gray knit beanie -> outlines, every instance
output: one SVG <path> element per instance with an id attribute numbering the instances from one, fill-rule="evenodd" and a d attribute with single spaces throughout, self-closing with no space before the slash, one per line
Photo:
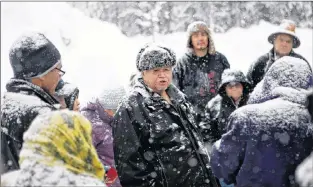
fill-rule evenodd
<path id="1" fill-rule="evenodd" d="M 103 90 L 102 94 L 98 97 L 98 101 L 104 109 L 109 109 L 113 110 L 117 109 L 119 104 L 122 100 L 125 95 L 126 97 L 126 93 L 124 87 L 117 87 L 119 88 L 107 89 Z"/>

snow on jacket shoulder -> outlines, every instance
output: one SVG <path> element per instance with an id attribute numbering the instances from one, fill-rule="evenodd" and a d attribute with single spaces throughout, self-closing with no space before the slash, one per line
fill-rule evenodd
<path id="1" fill-rule="evenodd" d="M 19 153 L 23 143 L 23 134 L 28 128 L 35 117 L 39 114 L 45 113 L 53 110 L 57 110 L 59 106 L 57 100 L 39 87 L 31 83 L 24 80 L 16 79 L 11 79 L 6 86 L 7 90 L 4 94 L 1 106 L 1 156 L 3 164 L 3 171 L 1 172 L 6 172 L 20 168 L 18 162 L 19 158 Z"/>
<path id="2" fill-rule="evenodd" d="M 239 187 L 263 187 L 292 186 L 295 182 L 295 168 L 312 152 L 313 143 L 312 139 L 313 133 L 313 125 L 310 120 L 310 116 L 306 108 L 306 99 L 307 93 L 306 89 L 312 87 L 312 74 L 306 62 L 300 59 L 291 57 L 283 57 L 273 64 L 267 73 L 264 78 L 251 94 L 247 105 L 240 108 L 233 112 L 229 119 L 229 128 L 227 133 L 223 135 L 221 139 L 214 144 L 210 162 L 212 167 L 213 172 L 219 179 L 223 179 L 227 184 L 234 183 Z"/>

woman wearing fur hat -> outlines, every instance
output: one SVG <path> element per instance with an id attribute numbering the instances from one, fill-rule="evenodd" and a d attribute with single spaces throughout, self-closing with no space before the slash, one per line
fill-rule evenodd
<path id="1" fill-rule="evenodd" d="M 187 45 L 188 50 L 182 57 L 178 59 L 178 63 L 174 70 L 174 83 L 182 92 L 186 94 L 189 100 L 195 109 L 197 116 L 196 122 L 200 122 L 200 114 L 202 114 L 208 101 L 215 97 L 217 93 L 218 86 L 221 80 L 221 76 L 224 69 L 231 68 L 226 57 L 215 49 L 212 33 L 208 27 L 203 21 L 197 21 L 192 23 L 188 26 L 187 33 L 188 34 Z"/>
<path id="2" fill-rule="evenodd" d="M 62 108 L 67 108 L 70 110 L 79 111 L 80 109 L 79 94 L 79 88 L 74 85 L 67 82 L 65 82 L 61 79 L 58 84 L 56 90 L 56 96 L 62 106 Z"/>
<path id="3" fill-rule="evenodd" d="M 274 33 L 270 34 L 268 38 L 268 43 L 273 44 L 273 48 L 267 53 L 258 58 L 256 61 L 251 64 L 249 69 L 247 73 L 247 77 L 249 81 L 252 85 L 252 89 L 262 80 L 264 75 L 276 60 L 284 56 L 289 56 L 299 58 L 304 60 L 308 63 L 304 57 L 299 54 L 294 52 L 292 48 L 298 48 L 300 45 L 300 40 L 295 31 L 296 27 L 295 23 L 290 20 L 283 20 L 279 27 Z"/>
<path id="4" fill-rule="evenodd" d="M 208 164 L 209 160 L 208 154 L 204 148 L 201 134 L 199 132 L 199 128 L 195 122 L 191 105 L 186 99 L 186 96 L 172 84 L 172 69 L 176 62 L 175 54 L 171 49 L 157 44 L 148 44 L 142 48 L 137 56 L 137 68 L 141 75 L 135 78 L 135 84 L 128 97 L 122 104 L 117 111 L 114 117 L 113 133 L 114 139 L 114 152 L 117 168 L 122 187 L 147 187 L 151 186 L 166 187 L 216 187 L 217 183 Z"/>

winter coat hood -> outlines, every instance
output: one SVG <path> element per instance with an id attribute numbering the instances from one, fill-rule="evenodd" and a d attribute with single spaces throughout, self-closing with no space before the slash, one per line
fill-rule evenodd
<path id="1" fill-rule="evenodd" d="M 286 56 L 279 59 L 273 64 L 265 75 L 262 81 L 256 86 L 254 90 L 251 94 L 249 99 L 248 104 L 261 103 L 284 95 L 287 99 L 289 96 L 296 102 L 300 104 L 305 104 L 306 100 L 306 94 L 301 94 L 296 97 L 297 93 L 306 93 L 302 91 L 308 90 L 308 89 L 313 86 L 313 76 L 310 70 L 308 63 L 301 59 L 287 56 Z M 289 90 L 288 93 L 284 91 Z"/>
<path id="2" fill-rule="evenodd" d="M 226 95 L 226 93 L 225 88 L 228 83 L 233 82 L 240 82 L 243 86 L 243 94 L 248 96 L 251 85 L 250 83 L 245 76 L 240 70 L 226 69 L 225 69 L 222 75 L 222 78 L 221 83 L 218 89 L 218 93 L 222 96 Z"/>

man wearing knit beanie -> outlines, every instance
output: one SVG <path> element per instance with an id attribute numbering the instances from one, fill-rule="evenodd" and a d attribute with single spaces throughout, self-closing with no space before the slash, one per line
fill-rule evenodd
<path id="1" fill-rule="evenodd" d="M 1 157 L 3 161 L 4 172 L 17 169 L 19 168 L 19 152 L 22 146 L 24 133 L 28 128 L 33 119 L 39 114 L 58 109 L 59 105 L 57 100 L 53 96 L 55 93 L 55 89 L 61 77 L 65 72 L 61 70 L 62 66 L 61 61 L 61 56 L 57 48 L 43 34 L 32 32 L 19 37 L 12 46 L 10 50 L 9 56 L 14 76 L 6 85 L 7 92 L 4 93 L 3 102 L 1 106 Z"/>
<path id="2" fill-rule="evenodd" d="M 221 81 L 221 76 L 224 70 L 224 69 L 231 68 L 226 57 L 215 49 L 212 33 L 208 26 L 203 21 L 197 21 L 190 24 L 187 29 L 187 52 L 183 56 L 178 59 L 178 63 L 174 70 L 174 77 L 173 82 L 182 92 L 186 94 L 189 100 L 195 109 L 197 115 L 196 119 L 197 123 L 199 123 L 204 112 L 205 106 L 212 98 L 216 96 L 218 87 Z"/>
<path id="3" fill-rule="evenodd" d="M 172 69 L 176 63 L 176 57 L 174 52 L 165 46 L 152 43 L 142 47 L 137 56 L 136 66 L 140 74 L 134 77 L 134 84 L 128 96 L 121 104 L 114 117 L 113 129 L 114 153 L 115 160 L 121 184 L 124 187 L 142 186 L 140 187 L 160 186 L 201 187 L 199 186 L 214 187 L 218 186 L 208 164 L 209 158 L 205 148 L 202 136 L 198 130 L 200 129 L 195 122 L 193 109 L 190 103 L 186 100 L 186 96 L 172 84 Z"/>

